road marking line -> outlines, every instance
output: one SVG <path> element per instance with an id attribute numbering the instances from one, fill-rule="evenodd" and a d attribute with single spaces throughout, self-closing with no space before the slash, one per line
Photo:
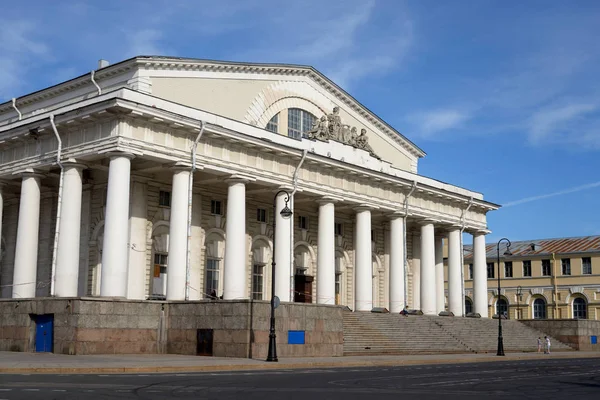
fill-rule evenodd
<path id="1" fill-rule="evenodd" d="M 58 389 L 55 389 L 51 391 L 55 392 L 66 392 L 66 390 Z"/>

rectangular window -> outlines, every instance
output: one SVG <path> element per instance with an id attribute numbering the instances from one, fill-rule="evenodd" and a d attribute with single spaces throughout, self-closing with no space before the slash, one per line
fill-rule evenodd
<path id="1" fill-rule="evenodd" d="M 469 264 L 468 269 L 468 273 L 469 279 L 473 279 L 473 264 L 471 264 L 473 263 Z"/>
<path id="2" fill-rule="evenodd" d="M 530 260 L 526 260 L 524 261 L 523 262 L 523 276 L 526 277 L 530 277 L 532 276 L 531 267 L 531 262 Z"/>
<path id="3" fill-rule="evenodd" d="M 168 207 L 172 206 L 171 205 L 171 192 L 165 191 L 159 191 L 159 206 Z"/>
<path id="4" fill-rule="evenodd" d="M 496 277 L 495 276 L 494 269 L 494 263 L 487 263 L 487 273 L 488 279 Z"/>
<path id="5" fill-rule="evenodd" d="M 504 262 L 504 266 L 505 278 L 512 278 L 513 276 L 513 265 L 511 261 L 506 261 L 508 262 Z"/>
<path id="6" fill-rule="evenodd" d="M 222 202 L 218 200 L 211 200 L 211 214 L 214 215 L 222 215 Z"/>
<path id="7" fill-rule="evenodd" d="M 279 113 L 275 115 L 271 118 L 271 119 L 267 124 L 266 129 L 272 132 L 277 133 L 278 133 L 278 121 Z"/>
<path id="8" fill-rule="evenodd" d="M 568 258 L 564 258 L 566 259 L 561 259 L 562 267 L 562 275 L 571 275 L 571 270 L 570 259 Z"/>
<path id="9" fill-rule="evenodd" d="M 165 254 L 155 253 L 154 256 L 154 274 L 153 274 L 155 278 L 159 278 L 161 273 L 163 274 L 167 272 L 168 256 L 169 255 Z"/>
<path id="10" fill-rule="evenodd" d="M 301 109 L 291 108 L 288 111 L 288 136 L 297 139 L 301 139 L 302 131 L 302 120 Z"/>
<path id="11" fill-rule="evenodd" d="M 551 260 L 547 259 L 543 259 L 545 260 L 542 260 L 542 276 L 551 276 Z"/>
<path id="12" fill-rule="evenodd" d="M 336 237 L 337 236 L 342 236 L 343 234 L 343 224 L 341 223 L 335 223 L 334 229 Z"/>
<path id="13" fill-rule="evenodd" d="M 266 223 L 267 221 L 267 216 L 266 218 L 267 213 L 265 209 L 259 209 L 261 208 L 257 209 L 257 221 L 259 222 Z"/>
<path id="14" fill-rule="evenodd" d="M 219 265 L 220 261 L 216 259 L 207 259 L 206 272 L 206 294 L 209 299 L 215 299 L 218 297 L 219 283 Z"/>
<path id="15" fill-rule="evenodd" d="M 258 264 L 253 265 L 252 286 L 252 299 L 257 300 L 263 300 L 263 295 L 264 273 L 264 265 Z"/>
<path id="16" fill-rule="evenodd" d="M 593 274 L 592 273 L 591 258 L 589 257 L 583 257 L 582 260 L 582 274 L 587 275 Z"/>
<path id="17" fill-rule="evenodd" d="M 298 224 L 300 229 L 306 230 L 310 229 L 308 227 L 308 217 L 304 216 L 299 216 Z"/>

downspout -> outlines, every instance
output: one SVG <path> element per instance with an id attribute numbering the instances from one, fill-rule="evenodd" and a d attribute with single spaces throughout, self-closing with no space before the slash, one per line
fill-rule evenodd
<path id="1" fill-rule="evenodd" d="M 556 262 L 556 253 L 553 252 L 552 255 L 553 262 L 552 267 L 552 277 L 554 294 L 553 295 L 554 309 L 553 318 L 556 319 L 558 315 L 558 307 L 557 296 L 558 292 L 557 287 L 557 283 Z"/>
<path id="2" fill-rule="evenodd" d="M 93 84 L 94 84 L 98 91 L 98 95 L 101 95 L 102 93 L 102 91 L 100 87 L 96 82 L 94 78 L 95 76 L 95 71 L 92 70 L 91 73 L 91 80 Z"/>
<path id="3" fill-rule="evenodd" d="M 293 301 L 293 297 L 291 294 L 294 289 L 294 281 L 293 283 L 294 277 L 294 219 L 292 216 L 290 223 L 290 265 L 289 270 L 290 284 L 290 288 L 289 301 Z M 301 159 L 295 170 L 293 174 L 293 188 L 292 192 L 290 196 L 290 201 L 291 209 L 294 210 L 294 196 L 297 190 L 298 182 L 298 177 L 299 171 L 304 162 L 308 152 L 308 150 L 304 149 Z M 273 231 L 273 235 L 275 234 Z"/>
<path id="4" fill-rule="evenodd" d="M 191 265 L 191 253 L 192 227 L 191 229 L 192 221 L 193 183 L 193 175 L 196 169 L 196 164 L 197 146 L 203 134 L 205 127 L 205 122 L 200 120 L 200 130 L 192 146 L 192 164 L 188 184 L 188 200 L 187 223 L 187 243 L 186 272 L 185 301 L 189 300 Z"/>
<path id="5" fill-rule="evenodd" d="M 62 142 L 57 130 L 54 120 L 54 115 L 50 114 L 50 122 L 58 143 L 57 155 L 57 159 L 56 161 L 61 170 L 59 181 L 59 186 L 57 206 L 55 231 L 53 251 L 51 271 L 50 296 L 54 296 L 55 288 L 55 281 L 56 267 L 58 243 L 60 231 L 59 230 L 60 226 L 62 198 L 64 175 L 64 167 L 61 162 Z"/>
<path id="6" fill-rule="evenodd" d="M 460 253 L 461 279 L 462 303 L 462 315 L 464 318 L 465 314 L 465 308 L 464 293 L 465 292 L 464 285 L 464 250 L 463 237 L 463 233 L 466 227 L 466 215 L 473 203 L 473 197 L 470 197 L 468 205 L 466 209 L 462 212 L 461 219 L 460 242 Z M 473 287 L 474 290 L 474 284 Z"/>
<path id="7" fill-rule="evenodd" d="M 408 206 L 408 202 L 410 197 L 416 189 L 417 185 L 417 181 L 415 180 L 410 191 L 405 198 L 404 203 L 403 233 L 403 237 L 404 267 L 404 307 L 408 306 L 408 265 L 407 242 L 407 228 Z"/>
<path id="8" fill-rule="evenodd" d="M 12 105 L 15 110 L 18 114 L 18 119 L 19 121 L 22 120 L 22 114 L 19 110 L 16 105 L 16 98 L 12 98 Z"/>

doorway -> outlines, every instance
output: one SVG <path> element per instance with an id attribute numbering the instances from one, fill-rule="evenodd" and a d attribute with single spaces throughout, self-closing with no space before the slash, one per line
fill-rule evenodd
<path id="1" fill-rule="evenodd" d="M 31 318 L 33 318 L 36 326 L 35 337 L 35 352 L 53 352 L 53 330 L 54 314 L 46 314 L 44 315 L 35 315 Z"/>
<path id="2" fill-rule="evenodd" d="M 294 278 L 294 302 L 301 303 L 312 303 L 312 283 L 314 280 L 314 276 L 305 275 L 301 275 L 297 274 Z"/>

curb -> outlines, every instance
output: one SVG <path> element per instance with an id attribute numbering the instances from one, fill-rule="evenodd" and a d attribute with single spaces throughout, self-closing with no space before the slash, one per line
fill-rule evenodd
<path id="1" fill-rule="evenodd" d="M 284 363 L 211 365 L 193 366 L 160 366 L 138 367 L 38 367 L 11 368 L 0 367 L 0 374 L 27 374 L 31 373 L 40 374 L 124 374 L 151 373 L 173 373 L 196 372 L 214 372 L 260 370 L 295 369 L 322 368 L 345 368 L 368 367 L 387 367 L 417 365 L 448 364 L 456 364 L 488 362 L 517 361 L 538 359 L 542 357 L 536 353 L 517 355 L 510 354 L 504 357 L 492 356 L 477 358 L 471 358 L 408 360 L 371 360 L 343 362 L 318 362 Z M 566 355 L 554 358 L 600 358 L 600 353 L 592 354 L 562 353 Z"/>

